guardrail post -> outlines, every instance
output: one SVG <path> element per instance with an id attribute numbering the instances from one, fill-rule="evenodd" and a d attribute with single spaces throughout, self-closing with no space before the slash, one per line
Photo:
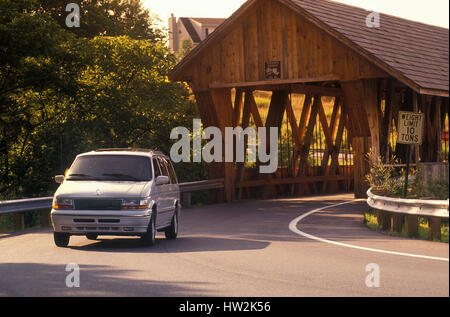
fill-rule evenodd
<path id="1" fill-rule="evenodd" d="M 436 239 L 440 241 L 441 239 L 441 219 L 437 217 L 428 217 L 428 222 L 429 226 L 428 233 L 428 239 L 430 240 L 434 240 Z"/>
<path id="2" fill-rule="evenodd" d="M 391 226 L 391 218 L 390 213 L 379 210 L 376 211 L 377 220 L 379 227 L 383 230 L 389 230 Z"/>
<path id="3" fill-rule="evenodd" d="M 225 173 L 224 178 L 224 200 L 227 202 L 231 202 L 236 199 L 235 198 L 235 194 L 234 173 L 234 163 L 224 163 L 224 169 Z"/>
<path id="4" fill-rule="evenodd" d="M 20 212 L 22 213 L 18 213 L 14 214 L 14 231 L 19 231 L 24 230 L 25 226 L 24 225 L 24 213 Z"/>
<path id="5" fill-rule="evenodd" d="M 44 227 L 49 227 L 51 225 L 50 218 L 50 211 L 48 210 L 44 210 L 42 211 L 41 212 L 41 226 Z"/>
<path id="6" fill-rule="evenodd" d="M 182 203 L 181 201 L 182 207 L 188 208 L 191 207 L 191 193 L 189 192 L 184 192 L 186 193 L 182 193 Z"/>
<path id="7" fill-rule="evenodd" d="M 401 233 L 403 225 L 404 220 L 404 216 L 402 215 L 396 214 L 392 214 L 391 217 L 391 232 L 400 233 Z"/>
<path id="8" fill-rule="evenodd" d="M 407 215 L 406 218 L 406 232 L 408 237 L 414 237 L 418 236 L 419 218 L 418 216 L 414 215 Z"/>

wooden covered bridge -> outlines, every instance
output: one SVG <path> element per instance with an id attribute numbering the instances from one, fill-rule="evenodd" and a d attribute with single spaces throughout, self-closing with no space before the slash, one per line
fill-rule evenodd
<path id="1" fill-rule="evenodd" d="M 254 165 L 239 163 L 210 163 L 210 178 L 225 178 L 224 199 L 228 201 L 245 197 L 304 194 L 348 190 L 354 190 L 356 197 L 365 197 L 367 186 L 364 179 L 369 167 L 365 156 L 372 148 L 372 158 L 381 157 L 386 160 L 393 154 L 404 160 L 406 156 L 405 147 L 395 142 L 397 117 L 399 110 L 424 112 L 426 120 L 423 145 L 415 146 L 411 154 L 412 162 L 432 162 L 448 160 L 448 141 L 442 146 L 442 131 L 448 131 L 449 73 L 449 33 L 447 29 L 380 14 L 379 25 L 366 24 L 370 11 L 325 0 L 249 0 L 182 60 L 168 75 L 171 80 L 188 82 L 194 94 L 204 127 L 215 126 L 224 131 L 225 127 L 276 127 L 280 128 L 279 147 L 279 169 L 271 175 L 258 174 Z"/>

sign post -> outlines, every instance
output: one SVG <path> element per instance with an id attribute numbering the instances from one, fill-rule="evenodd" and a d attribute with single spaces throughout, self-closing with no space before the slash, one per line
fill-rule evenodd
<path id="1" fill-rule="evenodd" d="M 422 113 L 399 111 L 398 128 L 397 130 L 398 134 L 397 143 L 406 144 L 407 146 L 406 171 L 405 178 L 404 197 L 408 196 L 407 195 L 408 182 L 410 159 L 410 150 L 411 144 L 422 144 L 422 138 L 424 122 L 424 114 Z"/>

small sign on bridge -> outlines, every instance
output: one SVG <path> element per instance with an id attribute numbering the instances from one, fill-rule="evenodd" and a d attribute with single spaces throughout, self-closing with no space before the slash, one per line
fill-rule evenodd
<path id="1" fill-rule="evenodd" d="M 403 144 L 422 144 L 422 138 L 424 122 L 424 114 L 422 113 L 399 111 L 398 124 L 398 137 L 397 142 Z"/>
<path id="2" fill-rule="evenodd" d="M 269 62 L 265 62 L 265 78 L 266 80 L 271 79 L 280 79 L 281 77 L 281 62 L 279 61 L 271 61 Z"/>

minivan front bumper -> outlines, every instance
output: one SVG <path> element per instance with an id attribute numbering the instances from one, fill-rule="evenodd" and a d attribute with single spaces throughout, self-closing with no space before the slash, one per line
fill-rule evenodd
<path id="1" fill-rule="evenodd" d="M 126 215 L 123 211 L 109 211 L 87 210 L 58 210 L 52 209 L 51 214 L 51 218 L 54 232 L 61 232 L 73 235 L 85 235 L 89 233 L 104 235 L 141 235 L 147 232 L 151 216 L 151 209 L 146 210 L 128 211 Z"/>

